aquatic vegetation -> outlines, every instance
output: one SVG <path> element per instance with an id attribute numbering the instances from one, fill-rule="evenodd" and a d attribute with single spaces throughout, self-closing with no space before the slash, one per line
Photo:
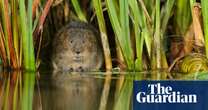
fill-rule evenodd
<path id="1" fill-rule="evenodd" d="M 175 57 L 179 57 L 191 53 L 194 48 L 194 45 L 200 46 L 200 48 L 206 47 L 204 40 L 206 41 L 206 26 L 202 27 L 201 22 L 202 18 L 206 20 L 206 11 L 205 6 L 202 5 L 202 16 L 200 14 L 201 9 L 199 7 L 200 3 L 198 3 L 194 0 L 186 0 L 182 1 L 178 0 L 156 1 L 152 0 L 148 1 L 138 0 L 121 0 L 113 1 L 105 0 L 107 1 L 97 0 L 98 1 L 89 0 L 82 3 L 75 0 L 71 0 L 70 2 L 59 1 L 53 6 L 55 7 L 59 5 L 64 5 L 64 17 L 71 16 L 75 16 L 82 21 L 88 22 L 97 21 L 97 25 L 99 29 L 105 57 L 105 70 L 111 71 L 115 66 L 125 71 L 136 71 L 164 69 L 168 69 L 172 62 L 170 59 L 173 53 L 166 54 L 168 50 L 176 44 L 170 44 L 169 47 L 163 44 L 169 42 L 167 36 L 173 34 L 181 36 L 184 45 L 181 52 Z M 5 67 L 30 69 L 35 70 L 39 63 L 39 57 L 42 41 L 42 33 L 47 32 L 47 29 L 43 30 L 44 24 L 47 14 L 50 10 L 50 6 L 54 3 L 50 0 L 45 2 L 37 0 L 29 0 L 26 5 L 24 1 L 18 2 L 16 0 L 10 1 L 1 1 L 2 13 L 0 31 L 1 29 L 0 49 L 2 62 Z M 108 41 L 114 39 L 115 43 L 115 47 L 111 47 L 112 43 Z M 42 11 L 37 7 L 41 4 L 45 4 Z M 119 65 L 114 65 L 113 61 L 117 61 Z M 82 8 L 87 6 L 90 8 L 86 10 Z M 4 13 L 10 9 L 12 13 Z M 111 48 L 116 48 L 114 53 Z M 70 4 L 73 8 L 68 9 Z M 76 14 L 67 14 L 67 12 L 74 13 Z M 203 30 L 205 33 L 205 37 L 203 37 Z M 172 27 L 170 31 L 168 27 Z M 92 15 L 89 15 L 91 10 Z M 107 22 L 106 18 L 110 19 Z M 108 31 L 112 28 L 111 32 Z M 115 37 L 111 36 L 115 35 Z M 116 56 L 118 57 L 111 57 Z"/>
<path id="2" fill-rule="evenodd" d="M 3 66 L 6 67 L 14 69 L 20 69 L 20 68 L 28 70 L 36 70 L 36 66 L 35 57 L 39 55 L 35 53 L 35 47 L 34 45 L 40 41 L 35 41 L 40 38 L 41 34 L 42 27 L 47 14 L 49 10 L 52 3 L 52 0 L 47 1 L 43 11 L 41 11 L 36 7 L 40 4 L 39 0 L 32 1 L 34 0 L 27 0 L 27 5 L 25 0 L 18 1 L 16 0 L 8 1 L 10 0 L 2 0 L 4 1 L 0 1 L 1 12 L 0 27 L 0 43 L 1 59 L 3 63 Z"/>
<path id="3" fill-rule="evenodd" d="M 13 69 L 17 69 L 36 70 L 41 62 L 39 57 L 45 38 L 50 37 L 51 39 L 57 30 L 71 19 L 76 19 L 93 24 L 99 30 L 104 53 L 106 74 L 99 109 L 104 110 L 107 108 L 107 103 L 109 96 L 110 86 L 112 83 L 112 72 L 130 71 L 127 76 L 121 74 L 116 82 L 113 110 L 125 110 L 130 109 L 130 101 L 132 89 L 132 80 L 141 80 L 143 77 L 142 73 L 136 73 L 139 71 L 151 70 L 151 74 L 147 75 L 146 79 L 162 80 L 171 79 L 207 79 L 208 61 L 208 15 L 207 0 L 195 1 L 197 0 L 111 0 L 56 0 L 0 0 L 0 55 L 3 66 Z M 26 99 L 21 99 L 25 102 L 22 106 L 26 109 L 31 109 L 31 103 L 29 104 L 30 108 L 26 107 L 28 98 L 32 94 L 26 94 L 28 90 L 34 88 L 25 88 Z M 8 91 L 9 85 L 4 85 L 0 89 L 4 88 Z M 178 38 L 171 38 L 167 36 L 177 36 Z M 15 93 L 13 98 L 17 98 L 17 93 Z M 129 78 L 128 75 L 137 75 Z M 3 106 L 8 105 L 6 100 Z M 174 41 L 174 39 L 179 39 L 178 41 Z M 8 93 L 5 96 L 7 100 Z M 53 5 L 52 10 L 50 10 L 52 5 Z M 51 41 L 46 39 L 49 43 Z M 0 102 L 0 107 L 2 106 Z M 15 110 L 16 105 L 14 105 Z"/>

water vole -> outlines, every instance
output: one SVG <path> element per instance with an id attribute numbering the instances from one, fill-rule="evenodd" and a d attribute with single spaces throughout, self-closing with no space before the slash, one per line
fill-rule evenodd
<path id="1" fill-rule="evenodd" d="M 52 57 L 52 61 L 53 67 L 55 70 L 74 71 L 79 71 L 77 72 L 84 71 L 94 71 L 99 70 L 103 63 L 103 52 L 101 44 L 99 39 L 99 35 L 94 28 L 90 25 L 86 23 L 78 21 L 71 21 L 70 23 L 61 29 L 60 30 L 57 34 L 53 41 L 52 47 L 53 47 Z"/>

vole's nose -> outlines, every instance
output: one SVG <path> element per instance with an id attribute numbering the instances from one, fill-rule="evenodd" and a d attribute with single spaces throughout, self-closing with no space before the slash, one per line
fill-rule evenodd
<path id="1" fill-rule="evenodd" d="M 80 54 L 80 51 L 76 51 L 76 54 Z"/>
<path id="2" fill-rule="evenodd" d="M 74 53 L 78 55 L 81 54 L 82 50 L 83 52 L 83 48 L 82 44 L 79 43 L 81 42 L 76 42 L 74 46 L 73 47 L 73 51 L 76 52 Z"/>

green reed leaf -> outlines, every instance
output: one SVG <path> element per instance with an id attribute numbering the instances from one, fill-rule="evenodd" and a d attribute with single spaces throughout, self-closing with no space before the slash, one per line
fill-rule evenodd
<path id="1" fill-rule="evenodd" d="M 105 23 L 104 17 L 103 13 L 102 8 L 101 0 L 93 0 L 93 6 L 94 6 L 97 18 L 99 27 L 100 30 L 102 43 L 104 51 L 105 59 L 106 66 L 106 70 L 110 70 L 112 69 L 112 65 L 111 56 L 110 49 L 108 41 L 107 33 Z"/>
<path id="2" fill-rule="evenodd" d="M 116 10 L 116 6 L 112 0 L 106 0 L 106 4 L 108 9 L 108 13 L 110 18 L 111 24 L 112 26 L 117 39 L 118 39 L 119 43 L 120 48 L 121 46 L 122 53 L 124 56 L 125 62 L 126 60 L 127 67 L 129 70 L 133 70 L 134 66 L 134 58 L 133 51 L 131 47 L 130 33 L 129 28 L 129 17 L 128 12 L 129 8 L 128 5 L 128 1 L 124 0 L 120 0 L 119 11 L 120 9 L 120 14 L 119 18 Z"/>
<path id="3" fill-rule="evenodd" d="M 205 42 L 205 46 L 206 56 L 208 59 L 208 5 L 207 7 L 208 0 L 201 0 L 202 12 L 203 19 L 204 29 Z"/>
<path id="4" fill-rule="evenodd" d="M 28 3 L 28 17 L 26 13 L 25 2 L 24 0 L 19 0 L 20 16 L 20 20 L 22 36 L 23 55 L 24 57 L 23 56 L 24 65 L 25 69 L 34 70 L 35 70 L 35 65 L 34 48 L 33 43 L 32 26 L 32 0 L 29 0 Z"/>
<path id="5" fill-rule="evenodd" d="M 83 12 L 82 11 L 80 6 L 78 0 L 71 0 L 73 6 L 78 17 L 81 21 L 87 22 L 87 20 Z"/>

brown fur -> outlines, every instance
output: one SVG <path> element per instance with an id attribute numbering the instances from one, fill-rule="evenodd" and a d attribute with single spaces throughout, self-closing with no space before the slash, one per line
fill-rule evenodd
<path id="1" fill-rule="evenodd" d="M 93 27 L 86 23 L 75 21 L 73 21 L 59 31 L 57 35 L 54 39 L 53 44 L 52 62 L 54 70 L 81 71 L 95 71 L 99 70 L 103 63 L 103 53 L 102 48 L 100 44 L 101 44 L 98 37 L 99 37 L 97 33 L 93 28 Z"/>

